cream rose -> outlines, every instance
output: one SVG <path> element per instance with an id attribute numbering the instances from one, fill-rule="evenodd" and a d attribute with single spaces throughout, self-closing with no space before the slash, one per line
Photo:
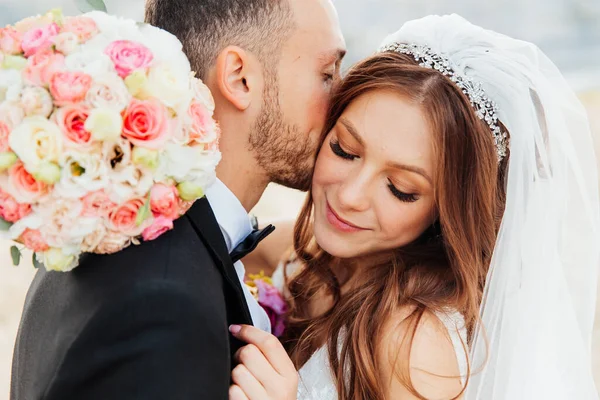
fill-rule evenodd
<path id="1" fill-rule="evenodd" d="M 49 92 L 45 89 L 41 87 L 26 87 L 21 94 L 20 105 L 27 116 L 38 116 L 46 118 L 52 113 L 54 107 L 52 98 Z"/>
<path id="2" fill-rule="evenodd" d="M 166 106 L 174 110 L 185 109 L 190 104 L 191 100 L 189 76 L 184 74 L 178 73 L 172 69 L 169 64 L 160 64 L 149 69 L 148 80 L 145 86 L 142 90 L 149 96 L 159 99 Z"/>
<path id="3" fill-rule="evenodd" d="M 53 163 L 58 163 L 60 155 L 63 149 L 63 137 L 59 127 L 46 119 L 38 116 L 24 118 L 22 123 L 12 130 L 9 136 L 9 146 L 14 151 L 24 164 L 28 172 L 32 174 L 36 173 L 41 164 L 48 162 Z"/>

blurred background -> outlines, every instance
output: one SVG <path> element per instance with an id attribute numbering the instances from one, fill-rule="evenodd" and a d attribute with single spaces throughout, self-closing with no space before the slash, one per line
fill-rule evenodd
<path id="1" fill-rule="evenodd" d="M 349 0 L 334 0 L 349 49 L 346 66 L 372 53 L 386 35 L 398 29 L 403 22 L 430 14 L 458 13 L 478 25 L 538 44 L 561 69 L 586 106 L 591 118 L 596 141 L 597 154 L 600 154 L 600 0 L 594 0 Z M 0 242 L 0 400 L 8 398 L 12 351 L 25 294 L 34 273 L 33 268 L 24 262 L 18 268 L 12 267 L 8 251 L 10 244 Z M 0 26 L 12 23 L 27 16 L 44 12 L 51 8 L 62 7 L 65 14 L 74 15 L 79 12 L 75 0 L 0 0 Z M 304 198 L 304 194 L 271 185 L 254 211 L 262 219 L 294 218 Z M 139 20 L 143 19 L 143 0 L 105 0 L 109 13 L 120 15 Z M 595 334 L 594 365 L 597 385 L 600 389 L 600 304 L 597 310 Z"/>

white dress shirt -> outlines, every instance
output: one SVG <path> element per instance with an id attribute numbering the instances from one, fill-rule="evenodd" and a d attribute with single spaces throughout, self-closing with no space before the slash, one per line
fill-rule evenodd
<path id="1" fill-rule="evenodd" d="M 229 253 L 250 234 L 253 229 L 250 221 L 250 217 L 238 199 L 227 187 L 223 182 L 217 179 L 214 184 L 207 189 L 205 194 L 223 234 Z M 269 318 L 266 312 L 258 303 L 252 295 L 244 282 L 245 274 L 245 269 L 242 261 L 237 261 L 234 266 L 242 287 L 254 325 L 255 326 L 267 332 L 271 333 L 271 326 Z"/>

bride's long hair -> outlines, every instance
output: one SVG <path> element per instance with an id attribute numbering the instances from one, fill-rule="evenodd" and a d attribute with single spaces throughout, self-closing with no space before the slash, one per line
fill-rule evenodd
<path id="1" fill-rule="evenodd" d="M 468 99 L 453 82 L 435 70 L 421 67 L 410 56 L 387 52 L 372 56 L 354 66 L 334 92 L 322 140 L 333 127 L 348 105 L 359 96 L 375 90 L 388 90 L 397 92 L 421 106 L 431 125 L 437 162 L 434 183 L 438 220 L 411 244 L 382 255 L 374 256 L 356 266 L 363 271 L 368 270 L 362 282 L 342 296 L 340 283 L 331 267 L 335 265 L 354 261 L 336 259 L 319 248 L 314 239 L 312 228 L 313 202 L 309 193 L 295 228 L 294 243 L 297 256 L 307 266 L 287 285 L 291 295 L 290 321 L 285 339 L 297 368 L 303 366 L 316 350 L 326 343 L 330 363 L 335 377 L 340 400 L 372 400 L 385 398 L 385 384 L 379 370 L 382 360 L 378 358 L 382 327 L 392 322 L 392 315 L 407 306 L 412 312 L 408 318 L 399 322 L 410 327 L 404 344 L 411 346 L 420 321 L 426 312 L 444 312 L 450 309 L 459 311 L 465 319 L 469 342 L 477 321 L 487 272 L 504 208 L 504 179 L 508 157 L 499 165 L 491 132 L 487 124 L 477 117 Z M 400 360 L 394 373 L 413 394 L 423 399 L 411 382 L 409 360 Z M 333 300 L 331 307 L 316 316 L 310 314 L 311 304 L 316 294 L 326 294 Z"/>

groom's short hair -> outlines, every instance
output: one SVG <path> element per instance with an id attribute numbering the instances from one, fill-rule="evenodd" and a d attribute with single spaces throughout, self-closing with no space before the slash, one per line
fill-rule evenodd
<path id="1" fill-rule="evenodd" d="M 183 43 L 184 50 L 190 61 L 192 68 L 201 79 L 205 79 L 208 71 L 215 61 L 218 55 L 226 46 L 235 45 L 256 53 L 260 58 L 263 65 L 272 66 L 276 63 L 281 52 L 281 45 L 291 32 L 294 24 L 290 0 L 146 0 L 145 17 L 146 22 L 172 33 Z"/>

